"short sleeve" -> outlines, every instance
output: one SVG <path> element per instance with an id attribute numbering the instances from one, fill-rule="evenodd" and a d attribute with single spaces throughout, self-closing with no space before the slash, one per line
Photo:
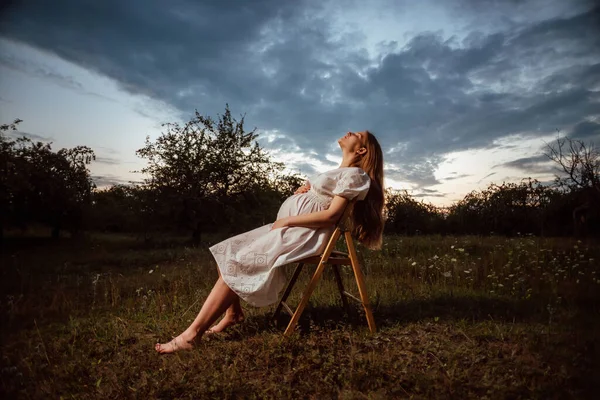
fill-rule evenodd
<path id="1" fill-rule="evenodd" d="M 343 170 L 338 179 L 332 193 L 350 200 L 357 198 L 357 200 L 363 200 L 367 195 L 370 185 L 370 180 L 368 174 L 359 168 L 348 168 Z"/>

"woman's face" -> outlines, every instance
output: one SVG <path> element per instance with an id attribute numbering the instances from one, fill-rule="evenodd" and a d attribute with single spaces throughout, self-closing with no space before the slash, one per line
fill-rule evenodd
<path id="1" fill-rule="evenodd" d="M 347 132 L 347 134 L 338 140 L 340 147 L 349 151 L 353 152 L 362 148 L 366 146 L 366 141 L 367 133 L 363 131 L 361 132 Z"/>

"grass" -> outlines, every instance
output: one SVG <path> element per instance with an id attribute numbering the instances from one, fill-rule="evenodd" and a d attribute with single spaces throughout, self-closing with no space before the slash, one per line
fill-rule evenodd
<path id="1" fill-rule="evenodd" d="M 600 244 L 569 239 L 474 237 L 387 237 L 382 252 L 359 249 L 378 332 L 370 335 L 362 310 L 353 308 L 350 316 L 344 315 L 331 270 L 327 270 L 301 319 L 297 332 L 290 339 L 281 336 L 288 317 L 282 317 L 277 326 L 269 320 L 274 307 L 255 308 L 243 303 L 247 321 L 216 338 L 204 338 L 194 351 L 159 357 L 153 350 L 154 342 L 170 339 L 190 323 L 218 277 L 214 261 L 206 247 L 190 248 L 180 239 L 170 238 L 148 244 L 129 236 L 92 234 L 85 241 L 63 238 L 57 242 L 40 238 L 9 238 L 1 253 L 1 391 L 4 398 L 336 398 L 347 399 L 420 398 L 501 399 L 528 398 L 591 398 L 600 387 L 600 264 Z M 305 270 L 289 301 L 296 305 L 309 277 Z M 355 289 L 350 269 L 342 269 L 345 286 Z M 285 266 L 286 275 L 291 276 L 294 266 Z"/>

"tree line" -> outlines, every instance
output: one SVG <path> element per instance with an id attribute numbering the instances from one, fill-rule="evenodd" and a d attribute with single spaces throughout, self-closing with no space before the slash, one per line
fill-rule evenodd
<path id="1" fill-rule="evenodd" d="M 63 229 L 75 235 L 87 230 L 115 232 L 136 232 L 148 238 L 167 232 L 188 232 L 194 243 L 199 243 L 206 232 L 236 233 L 272 222 L 282 201 L 305 180 L 297 174 L 284 173 L 284 164 L 273 161 L 257 141 L 256 129 L 246 132 L 243 117 L 238 122 L 227 107 L 217 120 L 197 113 L 184 125 L 174 123 L 164 124 L 165 131 L 154 141 L 147 137 L 144 146 L 135 153 L 148 162 L 140 172 L 146 177 L 140 184 L 116 185 L 100 190 L 93 183 L 88 166 L 95 158 L 94 150 L 85 146 L 53 151 L 51 145 L 33 141 L 26 137 L 12 139 L 8 133 L 16 130 L 20 120 L 0 126 L 0 235 L 6 230 L 38 224 L 48 225 L 56 238 Z M 600 154 L 594 145 L 560 136 L 553 145 L 549 145 L 547 155 L 561 170 L 552 186 L 527 178 L 518 183 L 491 184 L 486 189 L 472 192 L 451 206 L 442 208 L 417 200 L 406 191 L 386 190 L 386 232 L 409 235 L 422 234 L 536 235 L 553 236 L 600 236 Z"/>

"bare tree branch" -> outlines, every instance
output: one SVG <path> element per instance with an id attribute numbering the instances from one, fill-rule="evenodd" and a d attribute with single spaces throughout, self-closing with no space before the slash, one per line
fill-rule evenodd
<path id="1" fill-rule="evenodd" d="M 557 163 L 564 173 L 565 176 L 555 175 L 555 179 L 558 186 L 565 187 L 565 186 L 571 190 L 590 188 L 600 191 L 600 153 L 593 142 L 588 145 L 582 141 L 560 136 L 559 134 L 554 144 L 547 144 L 547 153 L 544 154 L 551 160 Z"/>

